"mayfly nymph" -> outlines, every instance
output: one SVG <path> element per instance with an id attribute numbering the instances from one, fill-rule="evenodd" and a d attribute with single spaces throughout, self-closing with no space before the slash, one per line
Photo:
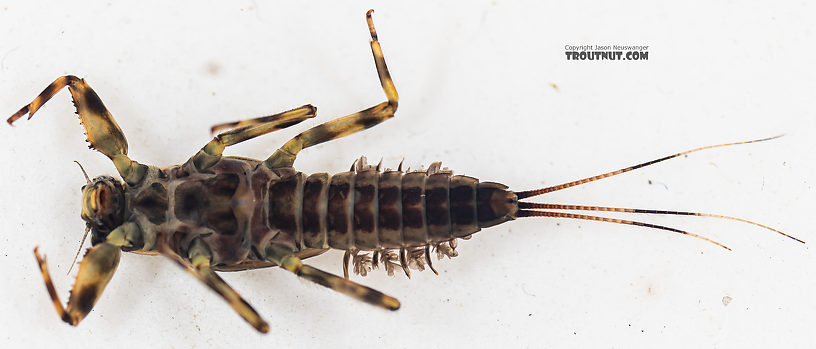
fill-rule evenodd
<path id="1" fill-rule="evenodd" d="M 368 164 L 363 157 L 347 172 L 331 175 L 325 173 L 305 174 L 292 168 L 300 150 L 364 130 L 393 117 L 398 105 L 398 96 L 385 62 L 369 9 L 366 17 L 371 38 L 370 43 L 378 75 L 387 100 L 369 108 L 313 127 L 293 137 L 264 161 L 221 155 L 226 147 L 315 118 L 317 109 L 309 104 L 279 114 L 214 126 L 212 132 L 222 131 L 184 164 L 163 168 L 143 164 L 129 158 L 127 140 L 105 105 L 85 80 L 71 75 L 59 77 L 30 103 L 8 118 L 9 125 L 28 113 L 29 118 L 61 89 L 67 86 L 91 147 L 111 159 L 123 181 L 110 176 L 97 176 L 82 187 L 82 218 L 91 234 L 92 248 L 84 255 L 67 306 L 63 306 L 51 281 L 45 259 L 34 249 L 49 294 L 61 319 L 75 326 L 92 310 L 117 267 L 122 251 L 169 257 L 224 298 L 234 310 L 260 332 L 268 332 L 269 324 L 215 272 L 232 271 L 278 266 L 301 277 L 364 302 L 396 311 L 401 304 L 394 298 L 349 280 L 348 269 L 364 276 L 373 268 L 381 266 L 390 274 L 400 270 L 410 277 L 410 270 L 434 269 L 431 255 L 455 257 L 458 239 L 466 239 L 482 229 L 523 217 L 551 217 L 590 220 L 649 227 L 688 235 L 728 248 L 708 238 L 674 228 L 628 220 L 561 212 L 579 210 L 721 217 L 759 225 L 801 242 L 796 238 L 766 226 L 738 218 L 702 213 L 537 203 L 525 199 L 620 174 L 703 149 L 762 141 L 739 142 L 698 148 L 604 174 L 541 189 L 514 192 L 504 185 L 455 174 L 436 161 L 425 170 L 404 171 L 401 164 L 395 171 Z M 304 264 L 303 260 L 323 253 L 330 249 L 344 250 L 343 276 L 337 276 Z"/>

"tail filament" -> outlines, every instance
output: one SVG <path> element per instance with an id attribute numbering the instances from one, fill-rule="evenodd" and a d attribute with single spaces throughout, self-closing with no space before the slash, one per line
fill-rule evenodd
<path id="1" fill-rule="evenodd" d="M 694 212 L 641 209 L 578 205 L 519 202 L 517 217 L 546 217 L 578 219 L 639 226 L 673 232 L 686 235 L 706 241 L 729 250 L 725 245 L 703 236 L 674 228 L 643 222 L 604 217 L 579 214 L 545 211 L 541 210 L 568 210 L 573 211 L 577 210 L 615 212 L 645 214 L 700 216 L 733 220 L 751 224 L 770 230 L 801 243 L 805 243 L 802 240 L 771 227 L 745 219 L 729 216 L 714 214 Z M 584 184 L 617 175 L 691 153 L 713 148 L 772 140 L 783 136 L 779 135 L 774 137 L 755 140 L 714 145 L 694 149 L 678 153 L 618 170 L 562 184 L 539 189 L 516 192 L 517 197 L 520 200 L 564 189 Z"/>

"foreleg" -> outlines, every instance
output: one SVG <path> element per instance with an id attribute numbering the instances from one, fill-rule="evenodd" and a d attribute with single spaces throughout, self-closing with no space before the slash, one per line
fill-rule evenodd
<path id="1" fill-rule="evenodd" d="M 90 148 L 98 150 L 111 159 L 122 177 L 129 185 L 137 185 L 145 175 L 147 167 L 127 157 L 128 145 L 124 135 L 120 128 L 97 94 L 84 80 L 72 75 L 67 75 L 57 79 L 47 87 L 29 104 L 23 107 L 7 120 L 10 125 L 26 114 L 31 118 L 41 106 L 49 100 L 64 87 L 68 87 L 81 122 L 86 131 L 87 140 L 90 144 Z"/>
<path id="2" fill-rule="evenodd" d="M 112 231 L 104 242 L 98 244 L 89 250 L 80 263 L 78 274 L 67 304 L 64 308 L 51 279 L 47 266 L 45 257 L 40 255 L 37 247 L 33 250 L 53 304 L 60 318 L 67 323 L 76 326 L 92 310 L 114 273 L 119 263 L 122 247 L 131 247 L 131 242 L 140 239 L 138 227 L 133 223 L 126 223 Z"/>

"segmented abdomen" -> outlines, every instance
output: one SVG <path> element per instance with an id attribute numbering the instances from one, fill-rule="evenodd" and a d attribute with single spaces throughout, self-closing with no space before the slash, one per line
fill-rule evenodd
<path id="1" fill-rule="evenodd" d="M 371 250 L 426 246 L 471 235 L 484 227 L 495 225 L 513 218 L 517 209 L 516 196 L 503 185 L 497 183 L 481 182 L 471 177 L 455 175 L 446 170 L 439 170 L 439 163 L 432 164 L 428 171 L 403 172 L 398 170 L 381 172 L 374 166 L 366 166 L 362 158 L 355 170 L 334 175 L 319 173 L 307 177 L 301 173 L 291 173 L 269 183 L 268 192 L 268 223 L 270 227 L 290 234 L 300 248 L 322 248 L 329 247 L 345 250 Z"/>

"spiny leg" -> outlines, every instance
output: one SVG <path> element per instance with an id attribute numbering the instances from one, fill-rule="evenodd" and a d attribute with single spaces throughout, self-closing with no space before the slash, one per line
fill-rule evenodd
<path id="1" fill-rule="evenodd" d="M 282 248 L 273 245 L 266 249 L 267 259 L 277 264 L 282 268 L 295 274 L 298 276 L 361 301 L 390 310 L 396 310 L 401 306 L 398 300 L 380 292 L 335 275 L 328 273 L 305 264 L 298 257 Z"/>
<path id="2" fill-rule="evenodd" d="M 394 116 L 398 103 L 398 95 L 385 62 L 371 15 L 374 10 L 369 10 L 366 15 L 371 37 L 370 43 L 380 81 L 388 101 L 358 112 L 325 123 L 312 128 L 298 135 L 287 142 L 264 162 L 270 168 L 291 167 L 300 151 L 306 148 L 328 141 L 346 136 L 374 126 Z"/>
<path id="3" fill-rule="evenodd" d="M 90 148 L 98 150 L 111 159 L 122 177 L 128 184 L 133 185 L 138 184 L 145 175 L 147 167 L 127 157 L 128 146 L 124 135 L 120 128 L 97 94 L 84 80 L 72 75 L 68 75 L 58 78 L 48 86 L 29 104 L 23 107 L 6 121 L 11 124 L 27 113 L 30 119 L 40 107 L 64 87 L 68 87 L 81 122 L 85 129 Z"/>
<path id="4" fill-rule="evenodd" d="M 215 273 L 211 266 L 211 254 L 209 250 L 200 240 L 195 240 L 191 246 L 189 253 L 190 261 L 185 260 L 173 252 L 165 245 L 160 246 L 160 252 L 175 261 L 186 270 L 204 283 L 223 298 L 238 314 L 258 331 L 264 333 L 269 332 L 269 325 L 243 298 L 222 279 Z"/>
<path id="5" fill-rule="evenodd" d="M 226 146 L 232 145 L 278 130 L 297 124 L 307 119 L 315 116 L 317 109 L 313 106 L 309 105 L 305 105 L 279 114 L 231 123 L 221 124 L 213 126 L 211 131 L 226 128 L 231 129 L 219 134 L 190 159 L 190 162 L 197 171 L 203 171 L 214 165 L 219 161 Z"/>
<path id="6" fill-rule="evenodd" d="M 127 223 L 112 231 L 104 242 L 98 244 L 90 249 L 80 263 L 79 270 L 66 307 L 63 307 L 52 281 L 48 270 L 45 257 L 40 255 L 36 247 L 34 251 L 41 273 L 54 306 L 61 319 L 75 327 L 92 309 L 112 277 L 119 263 L 122 247 L 129 247 L 136 237 L 140 233 L 137 226 L 133 223 Z"/>

